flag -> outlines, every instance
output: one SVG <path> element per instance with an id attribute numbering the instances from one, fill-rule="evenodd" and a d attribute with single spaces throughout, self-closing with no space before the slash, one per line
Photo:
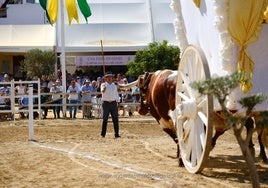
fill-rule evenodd
<path id="1" fill-rule="evenodd" d="M 47 4 L 47 0 L 39 0 L 41 6 L 45 11 L 46 12 L 46 16 L 50 24 L 51 24 L 51 23 L 48 13 L 47 8 L 46 10 Z"/>
<path id="2" fill-rule="evenodd" d="M 79 8 L 80 8 L 80 10 L 82 13 L 87 23 L 88 23 L 88 22 L 87 18 L 91 16 L 92 14 L 91 10 L 86 0 L 77 0 Z"/>
<path id="3" fill-rule="evenodd" d="M 75 0 L 65 0 L 66 4 L 66 7 L 68 16 L 69 24 L 71 24 L 73 18 L 74 19 L 78 22 L 76 23 L 79 23 L 78 15 L 77 11 L 76 4 Z"/>
<path id="4" fill-rule="evenodd" d="M 92 14 L 90 7 L 87 2 L 87 0 L 65 0 L 66 7 L 67 11 L 69 24 L 71 24 L 73 18 L 74 19 L 79 23 L 79 19 L 77 10 L 76 1 L 78 4 L 79 8 L 85 19 L 88 24 L 88 16 L 89 18 Z M 58 10 L 58 1 L 60 0 L 39 0 L 41 7 L 46 11 L 46 15 L 48 20 L 50 23 L 50 24 L 54 24 L 57 20 Z"/>
<path id="5" fill-rule="evenodd" d="M 52 24 L 56 22 L 57 21 L 58 7 L 58 0 L 48 0 L 47 9 L 48 14 L 50 19 L 50 23 Z"/>

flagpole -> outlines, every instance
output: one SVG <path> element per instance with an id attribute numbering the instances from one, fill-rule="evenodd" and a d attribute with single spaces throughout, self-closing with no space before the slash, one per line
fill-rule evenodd
<path id="1" fill-rule="evenodd" d="M 60 22 L 61 28 L 60 32 L 61 44 L 61 65 L 62 79 L 62 83 L 63 93 L 66 94 L 66 68 L 65 63 L 66 65 L 65 48 L 65 33 L 64 16 L 64 0 L 59 0 L 60 6 Z M 63 105 L 63 116 L 66 117 L 66 97 L 63 97 L 62 103 Z"/>

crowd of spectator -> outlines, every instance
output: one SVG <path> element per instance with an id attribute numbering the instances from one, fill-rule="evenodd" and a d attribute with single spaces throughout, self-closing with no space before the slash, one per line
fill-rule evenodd
<path id="1" fill-rule="evenodd" d="M 54 118 L 66 117 L 74 120 L 77 116 L 78 109 L 82 109 L 82 117 L 85 118 L 102 117 L 101 101 L 100 86 L 104 79 L 103 75 L 95 76 L 95 79 L 87 75 L 72 75 L 68 73 L 66 75 L 66 94 L 63 93 L 62 80 L 62 75 L 60 69 L 55 76 L 46 76 L 44 75 L 39 78 L 35 76 L 31 79 L 34 81 L 40 80 L 40 92 L 41 108 L 43 112 L 42 118 L 47 118 L 48 113 L 48 109 L 53 109 Z M 136 109 L 136 105 L 128 105 L 125 103 L 135 103 L 139 102 L 139 93 L 138 88 L 133 88 L 133 90 L 123 91 L 119 89 L 120 97 L 120 101 L 123 105 L 120 105 L 118 110 L 123 110 L 123 117 L 127 112 L 130 117 Z M 18 104 L 20 110 L 20 117 L 25 118 L 27 117 L 23 111 L 28 105 L 28 98 L 26 97 L 28 90 L 28 85 L 24 83 L 15 84 L 16 103 Z M 11 88 L 9 84 L 0 83 L 0 92 L 1 96 L 8 96 L 5 98 L 0 97 L 0 110 L 6 109 L 10 109 L 10 96 Z M 130 80 L 126 76 L 119 73 L 114 78 L 116 83 L 125 84 Z M 11 78 L 8 74 L 2 74 L 0 77 L 0 82 L 10 82 Z M 62 102 L 65 97 L 67 104 L 67 109 L 64 115 L 63 113 Z M 35 95 L 38 91 L 38 84 L 33 84 L 33 91 Z M 33 118 L 37 118 L 39 115 L 36 111 Z M 34 104 L 38 104 L 38 99 L 34 98 Z M 22 82 L 27 80 L 18 80 Z M 21 95 L 24 97 L 17 97 Z M 0 115 L 4 113 L 0 113 Z"/>

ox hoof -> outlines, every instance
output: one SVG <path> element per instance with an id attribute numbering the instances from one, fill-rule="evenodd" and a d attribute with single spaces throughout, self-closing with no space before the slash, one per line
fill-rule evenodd
<path id="1" fill-rule="evenodd" d="M 259 155 L 258 159 L 259 157 L 258 161 L 259 161 L 264 164 L 268 164 L 268 160 L 266 156 Z"/>
<path id="2" fill-rule="evenodd" d="M 184 166 L 183 162 L 181 158 L 179 158 L 178 164 L 179 162 L 179 167 L 184 167 Z"/>

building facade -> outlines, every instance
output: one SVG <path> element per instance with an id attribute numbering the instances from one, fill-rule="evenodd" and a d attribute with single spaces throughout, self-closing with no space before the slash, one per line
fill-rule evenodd
<path id="1" fill-rule="evenodd" d="M 17 78 L 21 77 L 19 71 L 20 61 L 24 59 L 24 55 L 28 50 L 38 48 L 42 50 L 55 50 L 58 54 L 65 53 L 66 59 L 66 68 L 70 73 L 79 68 L 90 67 L 93 69 L 101 69 L 102 64 L 96 65 L 96 61 L 91 61 L 91 59 L 98 59 L 104 55 L 111 57 L 110 59 L 121 59 L 121 61 L 110 61 L 106 60 L 107 64 L 104 63 L 107 69 L 117 69 L 117 66 L 123 66 L 127 63 L 122 60 L 132 58 L 136 51 L 146 48 L 148 44 L 155 41 L 160 42 L 166 40 L 173 45 L 177 45 L 176 35 L 175 37 L 173 22 L 176 17 L 170 7 L 170 0 L 91 0 L 87 2 L 91 8 L 92 14 L 88 19 L 87 24 L 78 8 L 79 20 L 79 24 L 74 21 L 69 26 L 66 10 L 64 8 L 64 15 L 62 18 L 59 12 L 57 24 L 50 25 L 47 20 L 45 12 L 41 7 L 39 3 L 29 3 L 26 1 L 22 1 L 18 4 L 7 4 L 6 11 L 6 16 L 0 17 L 0 28 L 1 32 L 0 47 L 0 72 L 5 72 L 10 74 Z M 64 19 L 64 24 L 62 28 L 60 19 Z"/>

